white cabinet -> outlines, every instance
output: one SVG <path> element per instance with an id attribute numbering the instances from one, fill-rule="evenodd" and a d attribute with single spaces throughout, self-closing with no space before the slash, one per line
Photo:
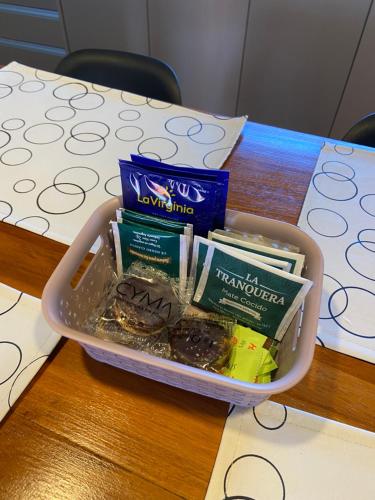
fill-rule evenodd
<path id="1" fill-rule="evenodd" d="M 60 0 L 66 28 L 68 43 L 70 51 L 86 48 L 114 49 L 144 54 L 148 54 L 148 43 L 147 0 Z"/>
<path id="2" fill-rule="evenodd" d="M 375 41 L 375 9 L 373 5 L 367 21 L 356 56 L 334 124 L 332 130 L 331 136 L 337 138 L 342 138 L 352 125 L 365 115 L 375 111 L 375 67 L 374 63 Z"/>
<path id="3" fill-rule="evenodd" d="M 300 131 L 324 135 L 329 134 L 347 79 L 371 2 L 370 0 L 251 0 L 238 109 L 238 113 L 247 113 L 251 120 Z"/>
<path id="4" fill-rule="evenodd" d="M 166 61 L 175 69 L 180 81 L 183 101 L 185 105 L 213 112 L 232 115 L 236 112 L 236 107 L 249 1 L 242 0 L 150 0 L 149 5 L 150 49 L 151 55 Z"/>
<path id="5" fill-rule="evenodd" d="M 63 21 L 60 13 L 58 0 L 10 0 L 5 3 L 0 3 L 0 64 L 4 65 L 14 60 L 25 64 L 47 69 L 53 70 L 58 62 L 66 53 L 66 41 Z"/>

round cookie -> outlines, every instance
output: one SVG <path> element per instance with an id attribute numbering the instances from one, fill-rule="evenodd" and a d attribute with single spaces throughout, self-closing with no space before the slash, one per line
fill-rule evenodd
<path id="1" fill-rule="evenodd" d="M 116 317 L 118 322 L 126 331 L 137 335 L 146 336 L 154 335 L 158 333 L 167 325 L 176 321 L 180 310 L 180 304 L 170 284 L 161 280 L 147 279 L 133 276 L 126 278 L 117 285 L 114 308 Z"/>
<path id="2" fill-rule="evenodd" d="M 175 326 L 169 329 L 169 339 L 171 347 L 171 357 L 175 360 L 193 366 L 207 369 L 213 371 L 219 371 L 226 363 L 229 357 L 231 349 L 231 345 L 230 336 L 227 330 L 223 325 L 216 321 L 200 318 L 184 318 L 178 322 Z"/>

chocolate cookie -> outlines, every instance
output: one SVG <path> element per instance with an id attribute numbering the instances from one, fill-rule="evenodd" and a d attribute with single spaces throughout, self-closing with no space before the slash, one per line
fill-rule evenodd
<path id="1" fill-rule="evenodd" d="M 184 318 L 178 322 L 175 326 L 169 329 L 169 339 L 171 346 L 171 357 L 175 360 L 193 366 L 207 369 L 213 371 L 219 371 L 225 364 L 229 357 L 231 349 L 230 335 L 224 325 L 219 322 L 208 319 L 198 318 Z"/>
<path id="2" fill-rule="evenodd" d="M 178 299 L 169 283 L 161 280 L 147 279 L 135 277 L 130 277 L 120 282 L 117 286 L 115 300 L 113 307 L 114 313 L 119 324 L 128 332 L 138 335 L 148 336 L 157 334 L 168 324 L 172 323 L 177 320 L 180 308 Z"/>

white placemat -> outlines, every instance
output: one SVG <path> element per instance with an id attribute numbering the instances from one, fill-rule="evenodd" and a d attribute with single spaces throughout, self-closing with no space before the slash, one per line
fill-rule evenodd
<path id="1" fill-rule="evenodd" d="M 305 200 L 298 224 L 304 230 L 319 244 L 324 256 L 324 281 L 318 335 L 321 343 L 327 347 L 375 363 L 375 150 L 368 148 L 355 148 L 327 142 L 321 151 Z"/>
<path id="2" fill-rule="evenodd" d="M 60 337 L 50 329 L 42 316 L 40 300 L 0 283 L 0 422 L 41 367 L 57 343 Z"/>
<path id="3" fill-rule="evenodd" d="M 70 244 L 79 230 L 97 206 L 113 195 L 121 195 L 118 158 L 128 159 L 134 153 L 176 165 L 188 165 L 196 167 L 220 168 L 232 150 L 246 121 L 246 117 L 230 118 L 202 113 L 156 100 L 30 68 L 14 62 L 0 70 L 0 219 L 65 243 Z"/>
<path id="4" fill-rule="evenodd" d="M 375 478 L 374 474 L 375 452 L 375 434 L 307 413 L 267 401 L 254 409 L 244 409 L 237 406 L 227 420 L 219 451 L 205 500 L 237 499 L 276 500 L 373 500 L 375 496 Z"/>

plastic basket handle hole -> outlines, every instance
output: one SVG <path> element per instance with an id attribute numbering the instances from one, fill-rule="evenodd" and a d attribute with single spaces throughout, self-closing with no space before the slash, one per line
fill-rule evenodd
<path id="1" fill-rule="evenodd" d="M 91 262 L 95 254 L 90 251 L 89 251 L 84 258 L 81 263 L 79 267 L 73 276 L 70 282 L 71 287 L 74 289 L 78 286 L 83 275 L 86 270 Z"/>

